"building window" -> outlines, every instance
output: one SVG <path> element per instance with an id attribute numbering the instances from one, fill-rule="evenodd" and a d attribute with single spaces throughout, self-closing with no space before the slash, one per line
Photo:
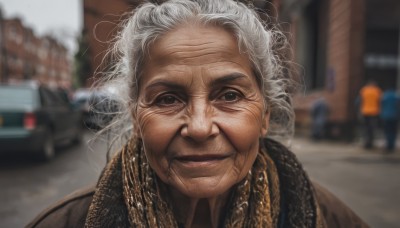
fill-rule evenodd
<path id="1" fill-rule="evenodd" d="M 11 40 L 15 40 L 17 36 L 17 34 L 16 27 L 13 25 L 9 25 L 8 28 L 8 35 L 7 37 Z"/>
<path id="2" fill-rule="evenodd" d="M 23 64 L 23 61 L 22 60 L 18 58 L 16 61 L 16 65 L 18 68 L 22 68 Z"/>
<path id="3" fill-rule="evenodd" d="M 373 27 L 371 28 L 367 28 L 366 32 L 364 60 L 364 76 L 365 80 L 372 79 L 374 80 L 384 89 L 396 87 L 399 87 L 398 75 L 399 75 L 398 69 L 400 60 L 398 52 L 399 48 L 399 29 L 396 27 L 383 27 L 381 28 Z"/>
<path id="4" fill-rule="evenodd" d="M 42 74 L 40 75 L 45 74 L 45 70 L 46 71 L 44 66 L 37 66 L 37 70 L 38 74 Z"/>
<path id="5" fill-rule="evenodd" d="M 325 81 L 327 76 L 326 61 L 327 55 L 326 51 L 328 27 L 328 1 L 313 0 L 304 7 L 297 26 L 296 47 L 296 55 L 297 60 L 304 68 L 304 80 L 308 91 L 322 89 L 325 87 Z"/>

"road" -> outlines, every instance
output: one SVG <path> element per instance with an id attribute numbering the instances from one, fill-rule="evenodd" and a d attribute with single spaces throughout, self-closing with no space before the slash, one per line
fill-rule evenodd
<path id="1" fill-rule="evenodd" d="M 373 227 L 386 228 L 399 227 L 400 221 L 400 151 L 390 155 L 381 154 L 379 150 L 366 152 L 360 149 L 359 144 L 345 144 L 328 142 L 314 143 L 306 139 L 294 138 L 291 149 L 295 151 L 311 178 L 315 180 L 332 191 Z M 105 146 L 100 143 L 93 144 L 89 150 L 85 143 L 79 146 L 67 146 L 59 149 L 57 156 L 53 161 L 46 163 L 33 162 L 23 158 L 23 156 L 5 157 L 0 157 L 0 227 L 5 228 L 23 227 L 30 220 L 47 206 L 73 191 L 96 181 L 105 161 Z M 94 136 L 87 132 L 84 142 L 88 140 Z"/>
<path id="2" fill-rule="evenodd" d="M 0 209 L 0 228 L 12 228 L 25 226 L 30 220 L 47 206 L 73 191 L 90 183 L 95 183 L 98 177 L 102 167 L 105 162 L 105 156 L 100 143 L 92 145 L 93 148 L 89 149 L 86 142 L 93 137 L 93 134 L 86 133 L 82 145 L 68 146 L 66 145 L 57 149 L 58 153 L 55 159 L 47 163 L 31 161 L 22 155 L 14 156 L 4 156 L 0 157 L 0 200 L 1 204 Z"/>

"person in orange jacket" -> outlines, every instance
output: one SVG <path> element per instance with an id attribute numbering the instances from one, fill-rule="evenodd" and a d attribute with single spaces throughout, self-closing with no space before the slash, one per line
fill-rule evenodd
<path id="1" fill-rule="evenodd" d="M 359 96 L 360 107 L 360 111 L 363 118 L 364 130 L 364 135 L 365 139 L 364 146 L 367 149 L 371 149 L 374 145 L 374 137 L 376 129 L 378 125 L 380 110 L 381 109 L 380 104 L 381 99 L 382 95 L 382 90 L 378 86 L 375 81 L 369 80 L 366 85 L 361 88 Z"/>

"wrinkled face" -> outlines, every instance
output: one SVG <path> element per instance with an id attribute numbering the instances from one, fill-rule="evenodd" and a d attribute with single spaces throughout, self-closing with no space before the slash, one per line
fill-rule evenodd
<path id="1" fill-rule="evenodd" d="M 223 29 L 214 27 L 195 26 L 191 27 L 182 26 L 160 37 L 151 47 L 144 67 L 143 76 L 140 82 L 140 87 L 137 112 L 132 114 L 138 125 L 138 135 L 143 140 L 145 152 L 151 166 L 163 182 L 184 195 L 195 198 L 205 198 L 217 196 L 227 191 L 246 176 L 256 157 L 259 147 L 259 138 L 266 133 L 268 126 L 269 114 L 264 111 L 262 95 L 252 72 L 250 61 L 246 55 L 239 53 L 236 39 L 230 33 Z"/>

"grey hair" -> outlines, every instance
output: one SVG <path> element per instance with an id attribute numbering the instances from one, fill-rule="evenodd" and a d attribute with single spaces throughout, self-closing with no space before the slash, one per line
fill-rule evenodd
<path id="1" fill-rule="evenodd" d="M 145 3 L 134 10 L 129 18 L 121 24 L 122 28 L 117 37 L 113 47 L 109 52 L 112 56 L 111 68 L 103 77 L 101 85 L 107 87 L 114 87 L 118 94 L 113 99 L 118 99 L 119 109 L 114 118 L 100 133 L 108 132 L 115 142 L 121 139 L 126 140 L 132 136 L 132 131 L 135 127 L 130 113 L 136 109 L 138 100 L 138 87 L 145 58 L 150 46 L 154 41 L 178 26 L 187 23 L 198 23 L 222 27 L 232 33 L 236 38 L 241 52 L 247 54 L 252 64 L 255 77 L 263 94 L 265 107 L 270 113 L 270 127 L 268 137 L 291 137 L 294 130 L 294 115 L 290 93 L 293 83 L 291 76 L 290 63 L 285 56 L 289 51 L 287 38 L 276 26 L 260 19 L 253 7 L 231 0 L 169 0 L 160 4 L 152 3 Z"/>

